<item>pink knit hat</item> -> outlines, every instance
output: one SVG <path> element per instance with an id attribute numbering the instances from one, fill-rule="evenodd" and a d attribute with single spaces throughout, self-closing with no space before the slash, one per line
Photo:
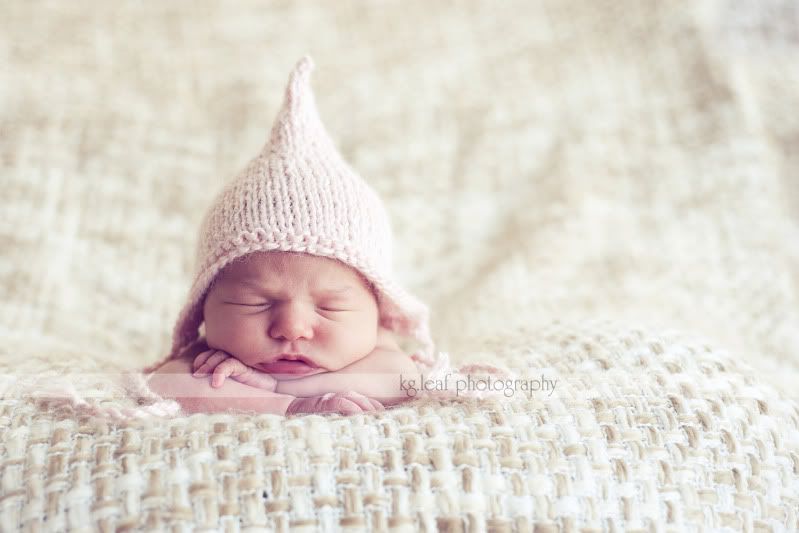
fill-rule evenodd
<path id="1" fill-rule="evenodd" d="M 257 251 L 299 252 L 336 259 L 356 269 L 372 283 L 376 290 L 381 325 L 398 333 L 416 339 L 422 343 L 422 360 L 432 356 L 433 346 L 429 332 L 427 307 L 402 288 L 395 279 L 392 270 L 392 236 L 388 214 L 376 193 L 341 157 L 320 121 L 309 81 L 314 62 L 306 55 L 297 64 L 290 76 L 283 105 L 273 125 L 268 143 L 235 180 L 220 193 L 207 213 L 202 224 L 196 258 L 194 282 L 174 329 L 170 359 L 198 338 L 205 296 L 215 277 L 231 261 Z"/>

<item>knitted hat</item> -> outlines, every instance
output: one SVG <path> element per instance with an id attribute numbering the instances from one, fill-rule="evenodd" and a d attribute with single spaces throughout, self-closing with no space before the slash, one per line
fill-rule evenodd
<path id="1" fill-rule="evenodd" d="M 426 358 L 431 356 L 433 347 L 429 332 L 427 307 L 402 288 L 397 282 L 392 271 L 392 236 L 388 214 L 376 193 L 340 156 L 319 118 L 309 80 L 313 65 L 311 58 L 305 55 L 297 64 L 290 76 L 283 105 L 275 120 L 268 143 L 235 180 L 220 193 L 206 215 L 202 224 L 196 258 L 194 281 L 174 329 L 170 359 L 199 337 L 204 299 L 216 275 L 233 260 L 256 251 L 300 252 L 338 260 L 356 269 L 375 286 L 381 325 L 402 335 L 413 337 L 422 343 L 422 354 Z"/>

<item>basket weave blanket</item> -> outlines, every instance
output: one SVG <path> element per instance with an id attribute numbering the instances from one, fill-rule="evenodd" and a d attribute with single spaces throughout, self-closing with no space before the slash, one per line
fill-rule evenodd
<path id="1" fill-rule="evenodd" d="M 10 2 L 0 6 L 0 371 L 0 529 L 11 531 L 336 531 L 796 531 L 799 527 L 799 62 L 799 9 L 792 0 L 452 2 L 401 1 L 367 2 L 80 2 Z M 200 415 L 118 421 L 48 402 L 47 385 L 69 375 L 81 391 L 113 391 L 116 377 L 159 359 L 168 349 L 172 325 L 187 293 L 198 224 L 213 196 L 264 144 L 290 67 L 307 52 L 317 64 L 313 82 L 320 114 L 343 155 L 385 200 L 394 224 L 397 269 L 405 285 L 432 307 L 434 339 L 454 362 L 496 364 L 526 370 L 532 381 L 487 399 L 418 399 L 373 416 Z M 117 394 L 103 401 L 128 410 L 138 402 Z"/>

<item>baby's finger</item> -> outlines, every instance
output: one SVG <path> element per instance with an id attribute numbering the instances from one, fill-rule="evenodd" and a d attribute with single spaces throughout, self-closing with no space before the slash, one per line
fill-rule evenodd
<path id="1" fill-rule="evenodd" d="M 217 367 L 214 371 L 211 377 L 211 386 L 214 388 L 218 388 L 222 386 L 226 378 L 229 377 L 232 372 L 230 369 L 224 369 L 220 370 L 221 367 Z"/>
<path id="2" fill-rule="evenodd" d="M 205 363 L 208 359 L 216 350 L 210 349 L 205 351 L 204 351 L 197 355 L 192 364 L 192 368 L 194 372 Z"/>
<path id="3" fill-rule="evenodd" d="M 200 375 L 205 375 L 210 372 L 215 368 L 221 363 L 227 359 L 228 359 L 228 355 L 222 351 L 215 351 L 215 353 L 210 356 L 206 362 L 197 369 L 194 374 L 195 376 Z"/>
<path id="4" fill-rule="evenodd" d="M 342 395 L 344 399 L 348 400 L 355 404 L 364 412 L 373 410 L 373 407 L 371 403 L 369 398 L 359 393 L 355 392 L 349 392 Z"/>
<path id="5" fill-rule="evenodd" d="M 385 409 L 382 403 L 374 399 L 370 398 L 368 398 L 372 406 L 372 410 L 377 411 L 382 411 Z"/>
<path id="6" fill-rule="evenodd" d="M 326 401 L 325 400 L 324 411 L 337 412 L 346 415 L 357 414 L 363 412 L 362 408 L 358 404 L 347 398 L 344 398 L 339 396 Z"/>
<path id="7" fill-rule="evenodd" d="M 232 358 L 228 358 L 217 366 L 214 370 L 211 381 L 211 386 L 215 388 L 221 387 L 227 377 L 234 375 L 240 375 L 246 373 L 247 367 L 243 365 L 237 360 Z"/>
<path id="8" fill-rule="evenodd" d="M 193 375 L 197 376 L 200 375 L 205 375 L 210 359 L 216 352 L 216 350 L 209 350 L 202 353 L 202 360 L 199 361 L 195 360 L 194 367 Z"/>

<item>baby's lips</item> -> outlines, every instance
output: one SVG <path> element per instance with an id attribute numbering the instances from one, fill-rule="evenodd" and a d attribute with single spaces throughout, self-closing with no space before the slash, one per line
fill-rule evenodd
<path id="1" fill-rule="evenodd" d="M 257 369 L 270 374 L 283 374 L 300 375 L 314 372 L 318 367 L 311 365 L 304 361 L 298 360 L 291 360 L 279 359 L 270 363 L 260 363 L 254 366 Z"/>

